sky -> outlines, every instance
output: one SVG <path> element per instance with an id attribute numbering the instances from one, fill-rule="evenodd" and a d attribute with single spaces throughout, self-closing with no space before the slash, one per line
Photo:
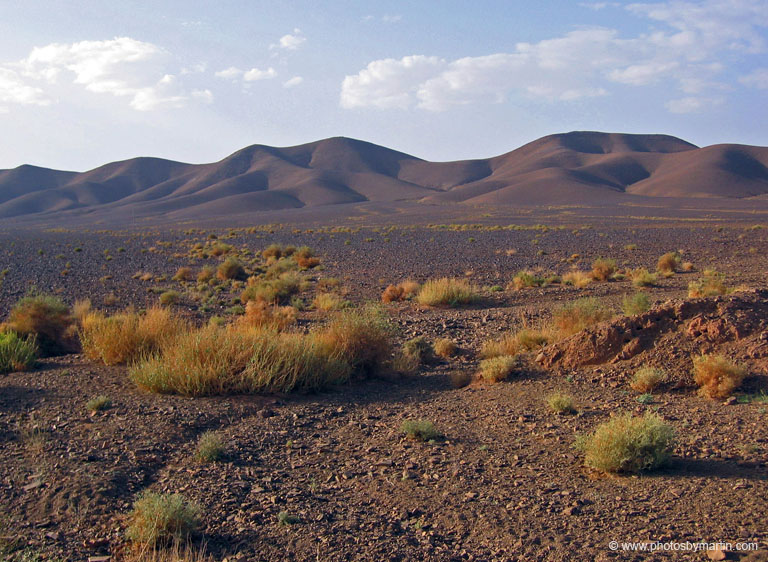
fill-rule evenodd
<path id="1" fill-rule="evenodd" d="M 266 0 L 120 0 L 9 0 L 0 2 L 0 170 L 24 164 L 82 171 L 113 161 L 144 155 L 197 163 L 216 161 L 249 144 L 291 146 L 334 136 L 359 138 L 430 160 L 455 160 L 500 155 L 545 135 L 574 130 L 672 134 L 701 146 L 722 143 L 768 145 L 768 0 L 677 0 L 637 2 L 474 0 L 369 1 Z"/>

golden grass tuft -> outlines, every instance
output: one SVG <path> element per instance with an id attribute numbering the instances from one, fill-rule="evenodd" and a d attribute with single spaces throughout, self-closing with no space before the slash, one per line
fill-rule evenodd
<path id="1" fill-rule="evenodd" d="M 73 336 L 74 320 L 70 313 L 69 307 L 57 297 L 50 295 L 32 295 L 23 298 L 13 306 L 6 322 L 0 326 L 0 331 L 12 331 L 23 337 L 31 336 L 36 338 L 40 353 L 45 356 L 70 352 L 76 349 L 76 342 Z"/>
<path id="2" fill-rule="evenodd" d="M 632 281 L 633 285 L 638 288 L 653 286 L 657 283 L 657 275 L 649 272 L 646 268 L 636 268 L 628 272 L 628 276 Z"/>
<path id="3" fill-rule="evenodd" d="M 165 307 L 151 307 L 143 315 L 129 309 L 122 313 L 107 317 L 102 313 L 93 311 L 88 313 L 80 320 L 79 335 L 83 351 L 88 358 L 109 365 L 128 363 L 146 354 L 155 352 L 172 342 L 175 338 L 189 330 L 189 324 Z"/>
<path id="4" fill-rule="evenodd" d="M 632 316 L 644 313 L 650 309 L 650 300 L 646 294 L 639 292 L 632 295 L 628 295 L 623 298 L 622 305 L 622 311 L 627 316 Z"/>
<path id="5" fill-rule="evenodd" d="M 467 281 L 462 279 L 446 278 L 439 278 L 441 279 L 428 280 L 420 289 L 416 296 L 416 300 L 419 304 L 429 306 L 444 306 L 453 307 L 470 304 L 474 302 L 478 299 L 478 289 Z"/>
<path id="6" fill-rule="evenodd" d="M 593 262 L 591 274 L 594 280 L 599 281 L 608 281 L 616 271 L 616 263 L 614 259 L 598 258 Z"/>
<path id="7" fill-rule="evenodd" d="M 143 492 L 134 503 L 127 531 L 127 537 L 132 543 L 149 547 L 166 544 L 172 541 L 181 541 L 186 540 L 199 528 L 199 508 L 187 502 L 184 497 L 179 494 L 161 494 L 150 492 Z"/>
<path id="8" fill-rule="evenodd" d="M 573 286 L 577 288 L 584 288 L 592 282 L 592 277 L 589 273 L 579 270 L 572 270 L 562 275 L 562 280 L 563 284 Z"/>
<path id="9" fill-rule="evenodd" d="M 433 344 L 433 350 L 436 355 L 447 359 L 453 357 L 457 351 L 457 347 L 455 343 L 451 340 L 447 338 L 438 338 Z"/>
<path id="10" fill-rule="evenodd" d="M 573 302 L 556 311 L 553 318 L 555 327 L 561 337 L 567 337 L 577 333 L 588 327 L 609 319 L 613 315 L 595 298 L 584 298 Z"/>
<path id="11" fill-rule="evenodd" d="M 674 429 L 654 413 L 647 413 L 642 417 L 635 417 L 628 412 L 598 426 L 593 433 L 578 441 L 577 446 L 585 453 L 585 465 L 596 470 L 611 473 L 634 473 L 647 470 L 651 470 L 664 464 L 670 455 L 674 442 Z"/>
<path id="12" fill-rule="evenodd" d="M 554 413 L 561 414 L 568 414 L 575 413 L 576 409 L 574 401 L 570 395 L 560 392 L 556 392 L 547 396 L 545 400 L 548 406 Z"/>
<path id="13" fill-rule="evenodd" d="M 729 397 L 741 384 L 747 373 L 745 368 L 734 363 L 722 355 L 703 355 L 694 359 L 694 380 L 699 387 L 699 394 L 710 399 L 721 399 Z"/>
<path id="14" fill-rule="evenodd" d="M 297 312 L 295 308 L 291 306 L 279 306 L 268 303 L 264 301 L 247 301 L 245 309 L 245 314 L 238 318 L 237 322 L 246 327 L 270 327 L 277 330 L 283 330 L 289 326 L 295 324 L 297 319 Z"/>
<path id="15" fill-rule="evenodd" d="M 271 279 L 262 279 L 255 277 L 248 278 L 248 285 L 241 294 L 240 298 L 243 303 L 251 301 L 263 301 L 269 303 L 287 303 L 291 297 L 301 292 L 302 286 L 301 278 L 294 272 L 287 271 L 281 274 L 277 278 Z"/>
<path id="16" fill-rule="evenodd" d="M 676 272 L 680 266 L 680 255 L 676 252 L 670 252 L 661 256 L 658 260 L 656 270 L 665 274 L 671 274 Z"/>
<path id="17" fill-rule="evenodd" d="M 419 283 L 408 280 L 396 285 L 392 284 L 386 287 L 381 297 L 382 302 L 387 303 L 407 300 L 413 298 L 418 292 L 421 286 Z"/>
<path id="18" fill-rule="evenodd" d="M 650 393 L 659 386 L 666 378 L 666 374 L 663 370 L 647 366 L 639 369 L 634 375 L 630 383 L 630 387 L 634 390 L 641 393 Z"/>
<path id="19" fill-rule="evenodd" d="M 701 280 L 690 282 L 688 286 L 688 294 L 689 298 L 698 298 L 725 295 L 731 292 L 725 283 L 725 274 L 721 274 L 713 270 L 704 270 Z"/>
<path id="20" fill-rule="evenodd" d="M 195 277 L 192 268 L 188 267 L 180 267 L 177 271 L 172 278 L 172 280 L 181 282 L 192 281 Z"/>
<path id="21" fill-rule="evenodd" d="M 516 357 L 507 355 L 503 355 L 482 360 L 479 367 L 479 374 L 482 379 L 488 382 L 496 383 L 507 379 L 515 370 L 520 365 Z"/>
<path id="22" fill-rule="evenodd" d="M 508 355 L 515 355 L 523 352 L 532 351 L 548 343 L 550 337 L 543 330 L 524 329 L 519 331 L 506 334 L 499 340 L 488 341 L 483 344 L 481 351 L 481 357 L 485 358 L 489 358 Z"/>
<path id="23" fill-rule="evenodd" d="M 318 293 L 313 300 L 312 304 L 315 309 L 323 311 L 337 311 L 346 308 L 350 305 L 349 301 L 344 300 L 340 296 L 333 293 Z"/>
<path id="24" fill-rule="evenodd" d="M 0 374 L 19 371 L 25 371 L 30 369 L 36 365 L 38 350 L 35 336 L 30 334 L 24 337 L 20 336 L 14 332 L 0 332 Z"/>
<path id="25" fill-rule="evenodd" d="M 233 257 L 229 257 L 218 266 L 216 274 L 219 279 L 224 280 L 242 280 L 246 278 L 245 270 L 239 260 Z"/>

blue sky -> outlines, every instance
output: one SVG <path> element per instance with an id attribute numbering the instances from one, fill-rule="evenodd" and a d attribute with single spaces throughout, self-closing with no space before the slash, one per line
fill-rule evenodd
<path id="1" fill-rule="evenodd" d="M 0 169 L 27 163 L 63 169 L 84 170 L 114 160 L 146 155 L 192 162 L 215 161 L 244 146 L 256 143 L 287 146 L 339 135 L 367 140 L 432 160 L 452 160 L 501 154 L 547 134 L 578 129 L 675 135 L 700 145 L 732 142 L 768 146 L 768 0 L 613 2 L 421 0 L 417 2 L 202 0 L 164 1 L 31 0 L 0 3 Z"/>

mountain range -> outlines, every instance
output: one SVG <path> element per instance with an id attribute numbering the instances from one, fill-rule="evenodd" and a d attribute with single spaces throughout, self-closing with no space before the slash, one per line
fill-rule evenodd
<path id="1" fill-rule="evenodd" d="M 701 148 L 673 136 L 590 132 L 571 132 L 544 137 L 505 154 L 491 158 L 449 162 L 432 162 L 367 142 L 340 136 L 297 146 L 281 148 L 261 145 L 247 146 L 218 162 L 206 164 L 189 164 L 156 158 L 142 157 L 110 163 L 82 173 L 24 165 L 0 172 L 0 218 L 52 218 L 72 216 L 153 217 L 184 219 L 349 203 L 409 201 L 427 204 L 462 203 L 523 206 L 528 205 L 618 202 L 630 195 L 649 198 L 765 198 L 768 194 L 768 147 L 722 144 Z"/>

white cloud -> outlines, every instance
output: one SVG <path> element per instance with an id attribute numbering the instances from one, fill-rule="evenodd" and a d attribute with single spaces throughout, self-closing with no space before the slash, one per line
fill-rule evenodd
<path id="1" fill-rule="evenodd" d="M 288 80 L 283 83 L 283 87 L 287 88 L 291 88 L 295 87 L 299 85 L 303 82 L 303 78 L 300 76 L 294 76 Z"/>
<path id="2" fill-rule="evenodd" d="M 665 105 L 668 110 L 672 113 L 680 114 L 693 113 L 698 113 L 704 110 L 720 104 L 724 101 L 720 98 L 711 98 L 690 96 L 682 98 L 670 100 Z"/>
<path id="3" fill-rule="evenodd" d="M 760 89 L 768 89 L 768 68 L 759 68 L 746 75 L 739 78 L 739 80 L 742 84 Z"/>
<path id="4" fill-rule="evenodd" d="M 253 68 L 243 74 L 243 79 L 246 81 L 255 81 L 259 80 L 270 79 L 276 77 L 277 73 L 274 68 L 270 67 L 265 70 L 261 70 L 257 68 Z"/>
<path id="5" fill-rule="evenodd" d="M 127 98 L 132 108 L 142 111 L 171 107 L 182 107 L 192 99 L 201 99 L 196 95 L 189 94 L 174 74 L 166 71 L 172 60 L 169 53 L 153 44 L 125 37 L 102 41 L 83 41 L 69 44 L 57 43 L 33 48 L 28 57 L 17 63 L 0 63 L 0 79 L 5 85 L 0 87 L 0 96 L 15 103 L 49 103 L 54 93 L 60 91 L 62 82 L 80 85 L 90 92 Z M 14 72 L 16 77 L 12 83 L 9 77 Z"/>
<path id="6" fill-rule="evenodd" d="M 345 77 L 341 85 L 340 104 L 345 108 L 368 107 L 383 109 L 416 107 L 432 111 L 442 111 L 454 106 L 480 102 L 500 102 L 512 97 L 564 101 L 608 95 L 617 84 L 640 88 L 663 81 L 670 95 L 690 94 L 667 103 L 668 110 L 675 112 L 691 111 L 722 102 L 721 93 L 733 88 L 719 76 L 730 68 L 722 61 L 729 51 L 738 50 L 749 53 L 767 50 L 760 28 L 768 26 L 768 11 L 763 0 L 706 0 L 702 2 L 672 0 L 653 4 L 633 4 L 626 7 L 631 14 L 651 20 L 656 27 L 636 36 L 624 37 L 617 30 L 599 27 L 581 29 L 535 43 L 519 43 L 509 52 L 451 60 L 418 54 L 396 59 L 373 60 L 357 73 Z M 744 84 L 763 84 L 762 74 L 742 78 Z M 621 6 L 611 2 L 582 4 L 592 9 Z"/>
<path id="7" fill-rule="evenodd" d="M 243 71 L 233 66 L 216 72 L 213 74 L 217 77 L 225 79 L 231 79 L 233 80 L 242 76 L 243 75 Z"/>
<path id="8" fill-rule="evenodd" d="M 51 104 L 51 100 L 45 95 L 44 91 L 40 88 L 29 85 L 24 80 L 16 71 L 9 69 L 0 67 L 0 103 L 18 104 L 27 105 L 38 105 L 42 106 Z"/>
<path id="9" fill-rule="evenodd" d="M 295 50 L 299 49 L 306 39 L 299 28 L 295 28 L 292 33 L 284 35 L 280 38 L 278 43 L 270 45 L 270 49 L 276 49 Z"/>

